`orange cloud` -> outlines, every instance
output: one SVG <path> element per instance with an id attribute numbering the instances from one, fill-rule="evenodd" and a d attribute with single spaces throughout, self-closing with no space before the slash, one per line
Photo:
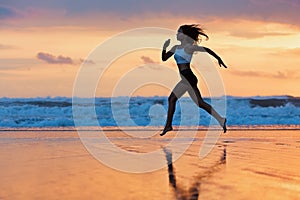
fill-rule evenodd
<path id="1" fill-rule="evenodd" d="M 230 36 L 239 37 L 243 38 L 252 39 L 264 37 L 269 36 L 286 36 L 293 35 L 292 33 L 280 32 L 259 32 L 249 31 L 243 30 L 245 31 L 239 31 L 231 30 L 229 33 Z"/>
<path id="2" fill-rule="evenodd" d="M 153 63 L 158 63 L 156 62 L 152 59 L 151 58 L 146 56 L 142 56 L 141 58 L 144 63 L 144 64 Z"/>
<path id="3" fill-rule="evenodd" d="M 293 48 L 289 49 L 283 49 L 285 50 L 279 49 L 275 52 L 271 53 L 271 55 L 280 56 L 292 56 L 292 57 L 296 56 L 300 56 L 300 48 Z"/>
<path id="4" fill-rule="evenodd" d="M 298 73 L 297 71 L 289 71 L 281 72 L 283 71 L 278 71 L 275 73 L 266 72 L 258 71 L 247 71 L 235 70 L 231 70 L 230 73 L 236 76 L 240 76 L 255 77 L 271 78 L 280 79 L 284 79 L 299 78 Z"/>
<path id="5" fill-rule="evenodd" d="M 11 45 L 0 44 L 0 50 L 3 49 L 12 49 L 15 48 Z"/>

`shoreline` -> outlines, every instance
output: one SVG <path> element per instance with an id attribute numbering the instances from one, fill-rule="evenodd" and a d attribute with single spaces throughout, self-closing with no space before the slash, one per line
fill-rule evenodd
<path id="1" fill-rule="evenodd" d="M 141 126 L 96 126 L 98 127 L 92 126 L 88 126 L 78 127 L 70 126 L 68 127 L 0 127 L 0 132 L 13 131 L 78 131 L 76 130 L 85 131 L 95 131 L 99 130 L 104 131 L 158 131 L 163 129 L 163 126 L 147 126 L 149 127 Z M 276 131 L 285 130 L 300 130 L 300 125 L 295 125 L 239 125 L 227 126 L 228 131 L 247 131 L 264 130 L 268 131 L 272 130 Z M 217 130 L 221 130 L 219 126 L 215 125 L 216 126 L 173 126 L 175 131 L 198 131 Z"/>

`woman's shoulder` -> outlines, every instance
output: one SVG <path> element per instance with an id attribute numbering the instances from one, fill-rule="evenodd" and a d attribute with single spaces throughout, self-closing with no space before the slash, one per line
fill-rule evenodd
<path id="1" fill-rule="evenodd" d="M 179 45 L 174 45 L 171 49 L 170 51 L 173 52 L 175 52 Z"/>
<path id="2" fill-rule="evenodd" d="M 202 51 L 202 50 L 204 47 L 194 44 L 190 45 L 188 45 L 185 47 L 185 51 L 188 53 L 192 53 L 191 54 L 195 52 L 196 51 Z"/>
<path id="3" fill-rule="evenodd" d="M 185 45 L 184 48 L 185 52 L 191 54 L 195 51 L 196 48 L 197 50 L 198 46 L 197 45 L 189 44 L 187 45 Z"/>

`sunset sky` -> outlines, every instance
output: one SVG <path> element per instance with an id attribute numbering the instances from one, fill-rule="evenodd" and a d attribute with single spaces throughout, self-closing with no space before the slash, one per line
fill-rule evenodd
<path id="1" fill-rule="evenodd" d="M 136 28 L 151 27 L 165 28 L 174 31 L 174 35 L 161 35 L 159 41 L 152 42 L 163 44 L 166 39 L 171 38 L 173 44 L 177 44 L 175 37 L 176 31 L 181 24 L 197 23 L 202 25 L 210 37 L 208 41 L 203 40 L 200 45 L 208 47 L 220 55 L 229 68 L 220 68 L 215 64 L 221 75 L 227 95 L 242 96 L 290 95 L 295 96 L 300 96 L 300 74 L 299 70 L 300 62 L 300 0 L 204 0 L 169 1 L 156 0 L 146 1 L 130 0 L 116 1 L 90 0 L 86 1 L 80 0 L 23 0 L 0 0 L 0 87 L 1 97 L 19 97 L 72 96 L 74 82 L 81 65 L 85 61 L 85 66 L 97 68 L 108 56 L 100 55 L 90 60 L 88 56 L 98 45 L 117 34 Z M 164 65 L 176 71 L 176 66 L 173 58 L 163 63 L 160 58 L 160 49 L 144 49 L 125 55 L 113 61 L 111 68 L 106 71 L 104 79 L 99 85 L 96 92 L 96 96 L 110 96 L 115 84 L 129 71 L 143 65 L 152 64 Z M 137 95 L 151 96 L 158 95 L 167 96 L 170 90 L 157 87 L 152 88 L 148 84 L 132 94 Z M 146 74 L 141 71 L 140 77 L 164 72 L 158 67 L 148 67 Z M 199 86 L 204 96 L 209 96 L 205 84 L 201 79 L 201 70 L 199 76 Z M 119 46 L 113 46 L 106 51 L 112 54 Z"/>

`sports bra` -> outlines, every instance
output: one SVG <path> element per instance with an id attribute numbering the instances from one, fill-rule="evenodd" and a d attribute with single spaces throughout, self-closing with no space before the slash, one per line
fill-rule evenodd
<path id="1" fill-rule="evenodd" d="M 176 48 L 175 52 L 174 53 L 174 57 L 176 61 L 177 64 L 181 64 L 190 63 L 192 58 L 192 54 L 189 54 L 185 52 L 184 48 Z"/>

